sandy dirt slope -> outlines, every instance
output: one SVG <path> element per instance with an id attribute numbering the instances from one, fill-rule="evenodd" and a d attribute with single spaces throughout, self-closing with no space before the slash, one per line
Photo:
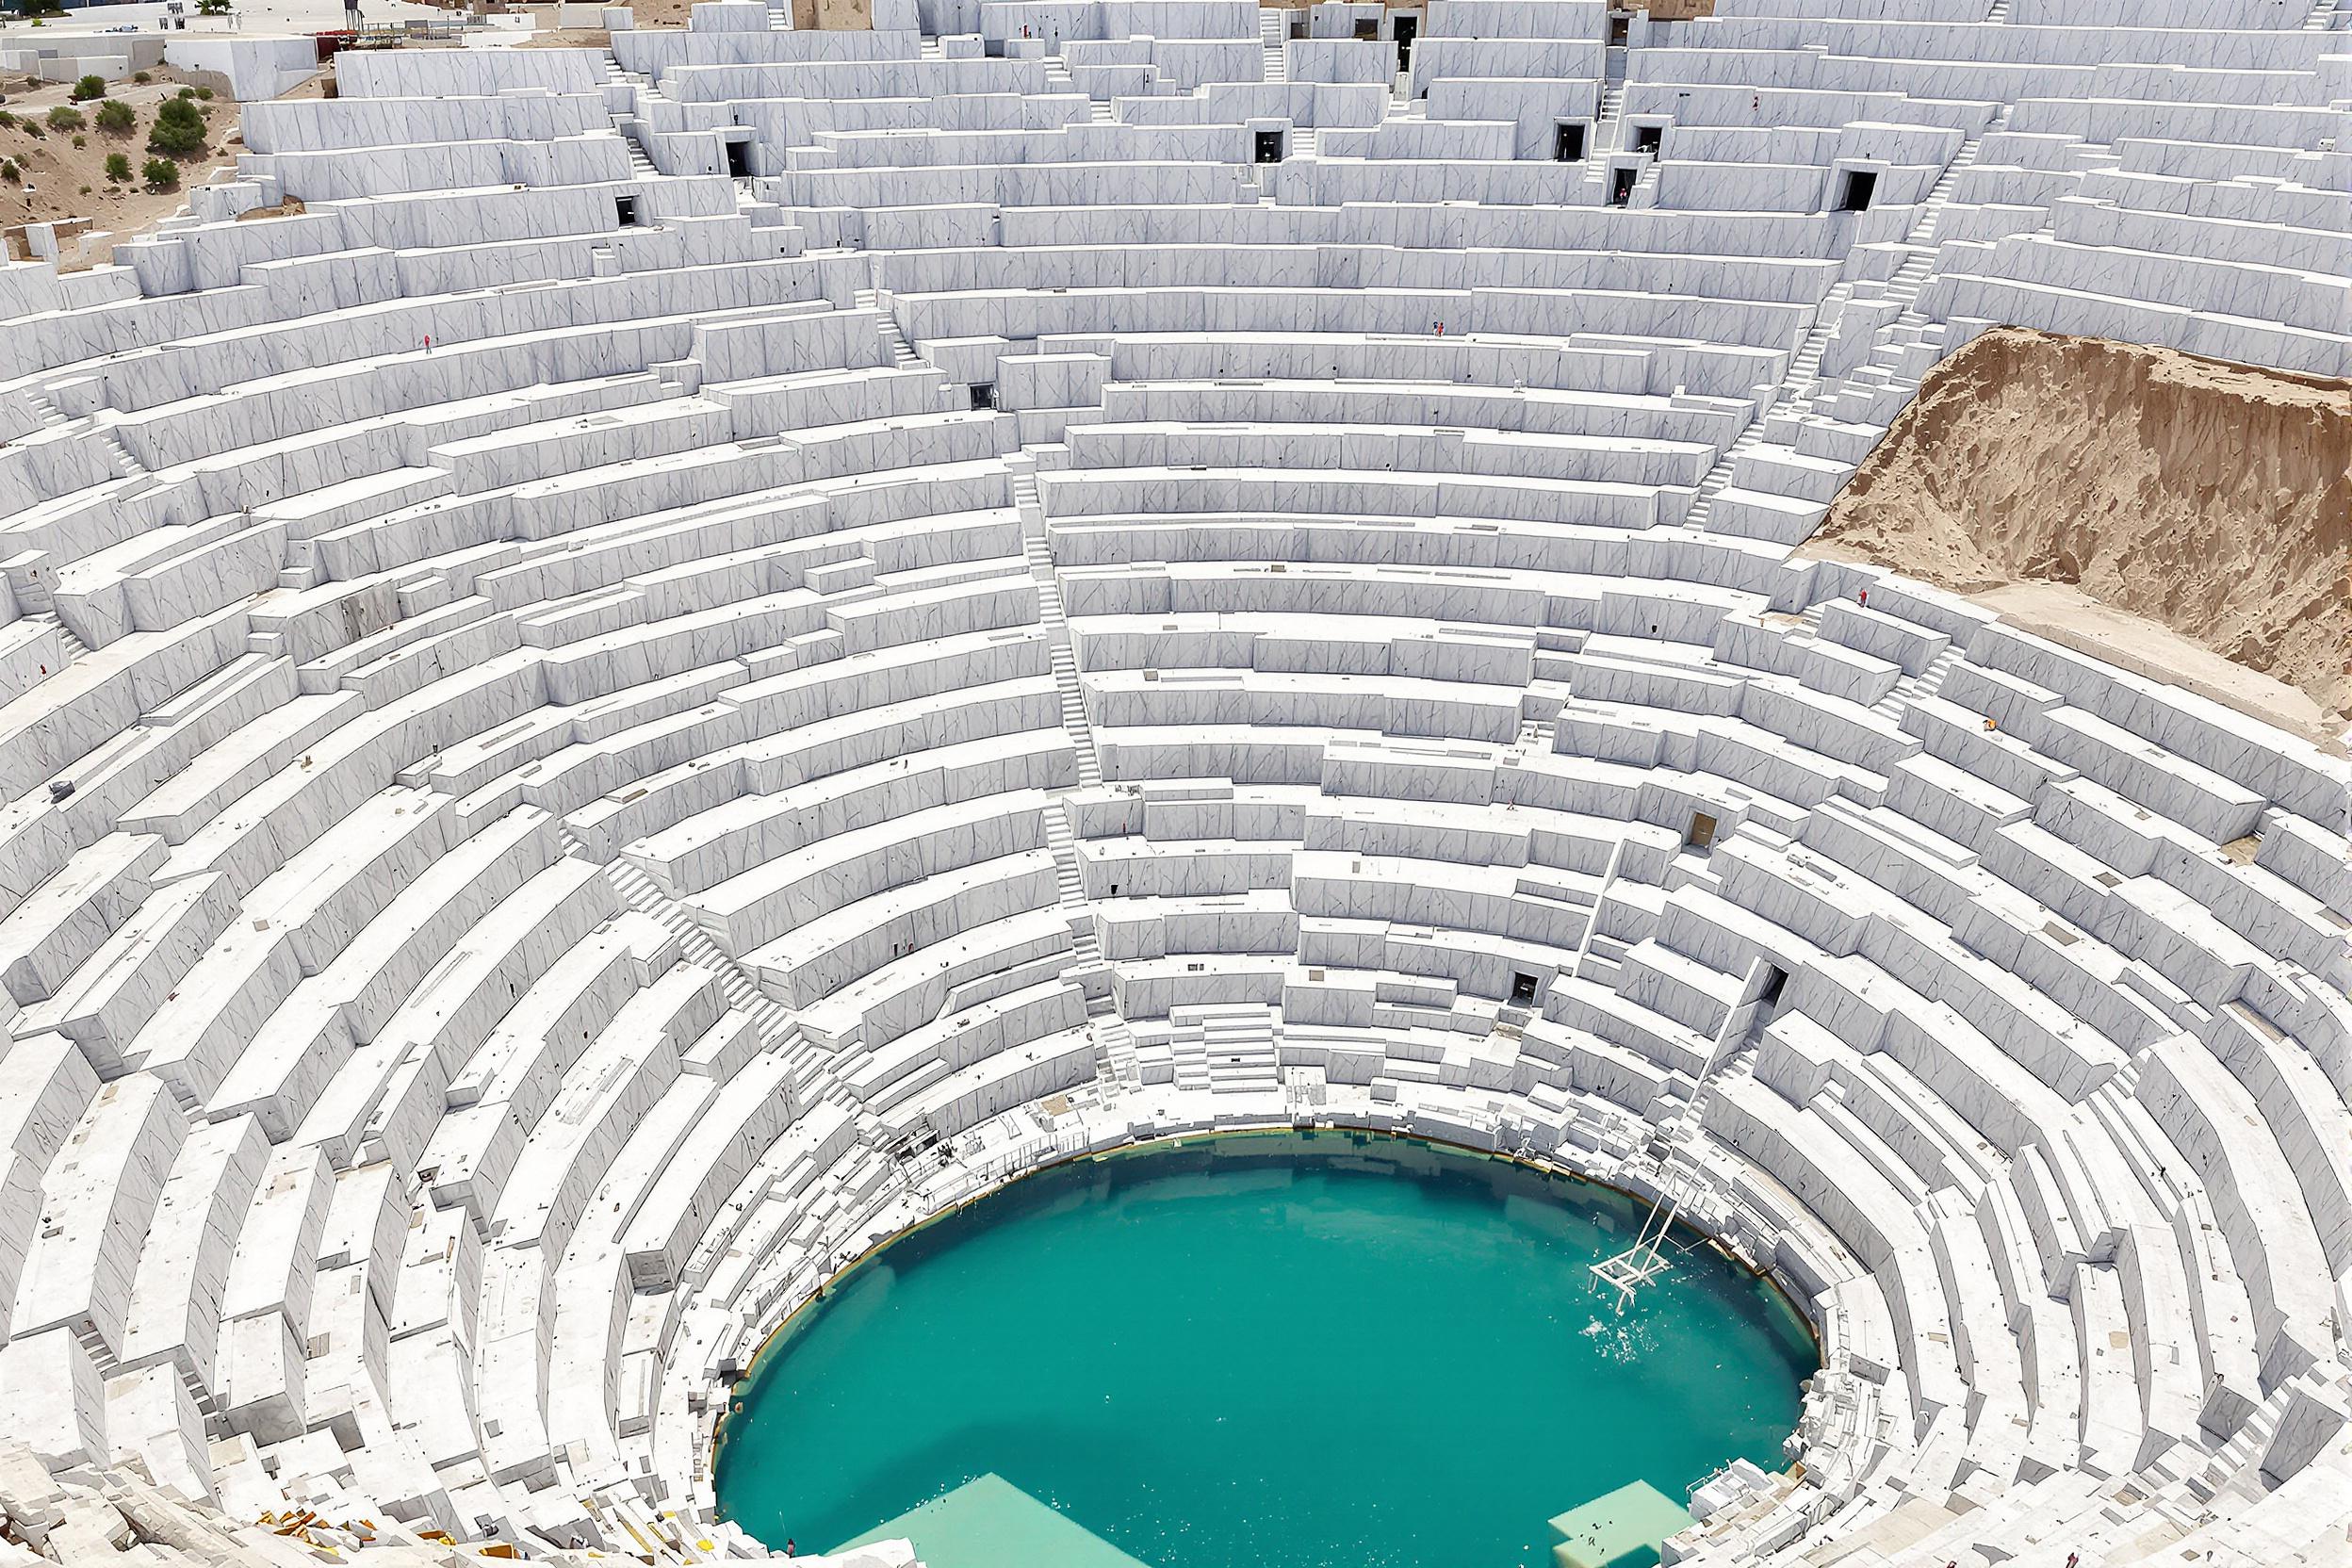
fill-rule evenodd
<path id="1" fill-rule="evenodd" d="M 2168 350 L 2001 328 L 1964 347 L 1931 372 L 1919 396 L 1841 493 L 1805 553 L 1882 564 L 2061 629 L 2079 619 L 2082 635 L 2059 639 L 2132 653 L 2126 663 L 2164 666 L 2169 633 L 2295 689 L 2315 707 L 2281 700 L 2274 721 L 2295 730 L 2339 731 L 2352 710 L 2352 384 L 2198 359 Z M 2242 707 L 2261 708 L 2265 682 L 2237 682 L 2190 658 L 2174 678 Z M 2031 585 L 2062 585 L 2073 593 L 2030 592 Z"/>
<path id="2" fill-rule="evenodd" d="M 0 84 L 1 105 L 17 122 L 0 128 L 0 156 L 18 165 L 20 182 L 0 182 L 0 225 L 12 227 L 28 222 L 85 218 L 118 239 L 146 231 L 188 204 L 187 188 L 206 182 L 216 170 L 235 162 L 238 107 L 226 97 L 224 78 L 157 66 L 144 85 L 126 78 L 108 87 L 107 96 L 132 106 L 138 118 L 135 130 L 122 136 L 100 131 L 95 124 L 100 101 L 71 102 L 71 83 L 27 85 L 28 78 L 9 77 Z M 139 173 L 152 155 L 145 145 L 161 101 L 194 84 L 213 89 L 216 96 L 200 104 L 208 128 L 204 154 L 181 157 L 180 188 L 164 193 L 148 189 Z M 80 133 L 46 129 L 47 110 L 66 104 L 88 122 Z M 105 178 L 104 162 L 111 152 L 128 155 L 134 175 L 122 185 Z M 25 127 L 27 120 L 43 123 L 39 137 Z M 111 245 L 93 253 L 88 260 L 105 260 Z M 68 267 L 74 266 L 74 247 L 67 241 Z"/>

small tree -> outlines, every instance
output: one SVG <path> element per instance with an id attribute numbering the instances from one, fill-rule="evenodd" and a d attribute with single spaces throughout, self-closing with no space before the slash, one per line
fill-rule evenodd
<path id="1" fill-rule="evenodd" d="M 80 101 L 103 98 L 106 91 L 105 81 L 99 74 L 85 74 L 78 79 L 69 94 L 74 100 Z"/>
<path id="2" fill-rule="evenodd" d="M 202 113 L 191 99 L 174 98 L 164 102 L 159 108 L 147 143 L 149 151 L 169 156 L 201 155 L 206 146 L 206 128 Z"/>
<path id="3" fill-rule="evenodd" d="M 63 132 L 83 130 L 87 123 L 85 116 L 77 109 L 62 105 L 52 106 L 47 112 L 46 122 L 49 129 Z"/>
<path id="4" fill-rule="evenodd" d="M 118 152 L 107 155 L 104 162 L 104 175 L 111 183 L 121 184 L 130 182 L 133 173 L 131 162 L 126 154 Z"/>
<path id="5" fill-rule="evenodd" d="M 99 105 L 95 117 L 96 125 L 102 131 L 118 136 L 129 135 L 137 128 L 137 113 L 129 105 L 119 100 L 107 99 Z"/>
<path id="6" fill-rule="evenodd" d="M 152 190 L 170 191 L 178 188 L 180 174 L 179 165 L 169 158 L 151 158 L 143 165 L 142 175 L 144 182 Z"/>

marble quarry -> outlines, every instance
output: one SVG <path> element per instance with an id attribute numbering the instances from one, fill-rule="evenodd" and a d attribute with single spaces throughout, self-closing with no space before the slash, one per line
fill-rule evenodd
<path id="1" fill-rule="evenodd" d="M 731 1382 L 773 1327 L 872 1240 L 1044 1161 L 1165 1131 L 1311 1121 L 1424 1133 L 1659 1193 L 1805 1306 L 1824 1348 L 1783 1475 L 1726 1478 L 1667 1558 L 1692 1563 L 2342 1565 L 2352 1559 L 2352 776 L 2341 753 L 2021 631 L 1952 595 L 1797 549 L 1937 359 L 1995 323 L 2110 336 L 2317 375 L 2352 374 L 2352 8 L 2313 0 L 1729 0 L 1679 23 L 1578 0 L 1452 0 L 1265 10 L 1232 0 L 874 0 L 873 32 L 793 32 L 788 8 L 723 0 L 596 48 L 410 49 L 342 56 L 335 96 L 246 105 L 237 170 L 94 270 L 0 270 L 0 1564 L 705 1562 L 766 1553 L 711 1511 L 710 1437 Z"/>

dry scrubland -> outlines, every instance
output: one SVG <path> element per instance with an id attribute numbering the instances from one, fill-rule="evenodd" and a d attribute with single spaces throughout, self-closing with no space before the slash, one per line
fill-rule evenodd
<path id="1" fill-rule="evenodd" d="M 1812 546 L 1814 553 L 1873 561 L 2060 628 L 2078 619 L 2097 640 L 2145 663 L 2197 662 L 2166 659 L 2162 633 L 2133 638 L 2127 616 L 2136 616 L 2298 691 L 2329 716 L 2352 711 L 2352 384 L 2202 360 L 2174 351 L 2004 328 L 1984 335 L 1945 361 L 1840 495 Z M 2322 714 L 2281 700 L 2276 716 L 2294 728 L 2311 729 Z M 2222 684 L 2192 667 L 2181 672 L 2199 689 Z M 2034 594 L 2036 583 L 2073 591 Z"/>
<path id="2" fill-rule="evenodd" d="M 106 99 L 74 102 L 69 82 L 27 86 L 28 77 L 11 76 L 0 82 L 0 106 L 15 122 L 0 127 L 0 157 L 17 165 L 21 179 L 0 182 L 0 226 L 87 217 L 97 228 L 121 239 L 148 229 L 187 204 L 187 188 L 206 182 L 216 169 L 235 163 L 238 114 L 220 77 L 157 67 L 143 85 L 127 78 L 108 85 Z M 167 191 L 149 190 L 139 173 L 153 154 L 146 145 L 161 103 L 189 86 L 214 91 L 214 97 L 199 104 L 206 123 L 206 148 L 204 154 L 179 156 L 179 188 Z M 125 103 L 137 113 L 136 128 L 121 135 L 98 128 L 99 108 L 107 99 Z M 73 108 L 88 122 L 80 131 L 49 129 L 45 118 L 58 105 Z M 106 157 L 119 152 L 129 159 L 133 178 L 118 185 L 104 173 Z M 28 121 L 41 125 L 38 135 L 27 127 Z M 73 242 L 64 251 L 72 266 Z"/>

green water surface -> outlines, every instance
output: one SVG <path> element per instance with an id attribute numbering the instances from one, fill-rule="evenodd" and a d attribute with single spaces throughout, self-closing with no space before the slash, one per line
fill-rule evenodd
<path id="1" fill-rule="evenodd" d="M 1549 1563 L 1547 1519 L 1636 1478 L 1681 1500 L 1690 1484 L 1737 1456 L 1776 1470 L 1817 1354 L 1803 1323 L 1775 1291 L 1699 1247 L 1622 1315 L 1592 1290 L 1587 1266 L 1629 1243 L 1644 1207 L 1608 1190 L 1423 1142 L 1330 1133 L 1199 1139 L 1042 1171 L 895 1243 L 848 1277 L 761 1355 L 726 1425 L 715 1480 L 722 1511 L 770 1545 L 827 1548 L 991 1471 L 1154 1568 L 1495 1568 Z"/>

